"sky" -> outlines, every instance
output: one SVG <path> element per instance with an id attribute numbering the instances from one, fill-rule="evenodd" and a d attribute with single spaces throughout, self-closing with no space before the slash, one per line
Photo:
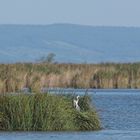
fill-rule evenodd
<path id="1" fill-rule="evenodd" d="M 57 23 L 68 23 L 85 25 L 102 26 L 129 26 L 140 27 L 140 0 L 0 0 L 0 24 L 44 24 L 42 25 Z"/>

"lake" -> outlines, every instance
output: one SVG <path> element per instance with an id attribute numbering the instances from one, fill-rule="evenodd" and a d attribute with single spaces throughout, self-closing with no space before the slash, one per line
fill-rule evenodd
<path id="1" fill-rule="evenodd" d="M 100 91 L 101 90 L 94 92 L 89 92 L 89 95 L 91 95 L 93 99 L 93 104 L 96 105 L 96 108 L 101 120 L 103 130 L 94 132 L 0 132 L 0 140 L 39 140 L 37 139 L 46 140 L 48 139 L 53 140 L 72 140 L 70 139 L 77 140 L 128 140 L 139 140 L 140 138 L 140 92 L 137 90 L 117 90 L 113 91 L 115 90 L 110 91 L 106 90 Z M 82 94 L 81 92 L 77 94 Z"/>

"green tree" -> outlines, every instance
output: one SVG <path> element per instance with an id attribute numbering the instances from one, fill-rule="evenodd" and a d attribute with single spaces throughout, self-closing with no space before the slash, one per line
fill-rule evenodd
<path id="1" fill-rule="evenodd" d="M 53 63 L 55 59 L 54 58 L 56 55 L 54 53 L 50 53 L 46 56 L 42 56 L 39 60 L 39 62 L 44 63 Z"/>

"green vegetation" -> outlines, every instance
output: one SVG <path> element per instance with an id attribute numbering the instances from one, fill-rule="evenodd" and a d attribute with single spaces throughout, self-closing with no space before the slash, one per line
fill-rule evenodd
<path id="1" fill-rule="evenodd" d="M 126 64 L 109 64 L 111 63 L 105 64 L 62 64 L 42 63 L 38 63 L 34 64 L 30 63 L 19 63 L 15 64 L 1 64 L 0 67 L 0 93 L 12 92 L 16 92 L 21 90 L 22 87 L 27 87 L 31 88 L 33 92 L 40 92 L 41 87 L 48 87 L 77 88 L 140 88 L 140 63 Z"/>
<path id="2" fill-rule="evenodd" d="M 53 63 L 55 59 L 54 60 L 55 54 L 54 53 L 50 53 L 46 56 L 41 57 L 39 60 L 36 60 L 41 63 Z"/>
<path id="3" fill-rule="evenodd" d="M 90 98 L 87 96 L 80 97 L 80 101 L 79 105 L 81 109 L 82 110 L 78 111 L 73 107 L 73 97 L 72 95 L 66 96 L 68 95 L 48 94 L 29 94 L 31 95 L 20 94 L 16 95 L 12 94 L 9 94 L 5 95 L 1 95 L 0 98 L 0 130 L 5 130 L 9 131 L 12 130 L 33 131 L 70 131 L 91 130 L 99 130 L 100 128 L 100 123 L 97 115 L 95 109 L 91 108 L 90 103 Z"/>

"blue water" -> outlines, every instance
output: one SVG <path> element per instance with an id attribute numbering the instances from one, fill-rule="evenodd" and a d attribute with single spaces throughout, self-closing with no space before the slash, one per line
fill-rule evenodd
<path id="1" fill-rule="evenodd" d="M 104 129 L 115 130 L 126 130 L 130 131 L 131 130 L 135 131 L 136 130 L 140 130 L 140 93 L 136 92 L 130 93 L 132 92 L 111 92 L 105 93 L 107 92 L 103 92 L 101 93 L 97 93 L 93 95 L 93 100 L 97 110 L 101 118 Z"/>
<path id="2" fill-rule="evenodd" d="M 96 105 L 96 107 L 97 111 L 101 120 L 103 130 L 94 132 L 0 132 L 0 140 L 39 140 L 37 139 L 46 140 L 48 139 L 53 140 L 72 140 L 70 139 L 77 140 L 139 140 L 140 138 L 140 93 L 138 92 L 133 91 L 125 92 L 120 91 L 116 92 L 112 91 L 108 92 L 104 91 L 104 92 L 89 93 L 92 97 L 94 102 L 92 103 Z"/>

